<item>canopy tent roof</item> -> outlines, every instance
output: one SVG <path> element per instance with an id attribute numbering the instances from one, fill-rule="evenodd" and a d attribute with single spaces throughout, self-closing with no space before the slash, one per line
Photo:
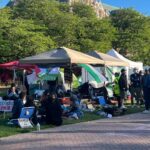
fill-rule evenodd
<path id="1" fill-rule="evenodd" d="M 89 82 L 89 84 L 93 85 L 91 86 L 95 88 L 99 88 L 103 86 L 104 86 L 104 84 L 108 83 L 107 79 L 99 72 L 92 66 L 87 64 L 79 64 L 79 67 L 80 65 L 83 69 L 82 70 L 82 78 L 83 82 Z"/>
<path id="2" fill-rule="evenodd" d="M 139 69 L 139 70 L 143 70 L 143 63 L 141 62 L 135 62 L 128 59 L 124 57 L 116 51 L 113 49 L 109 51 L 108 52 L 107 54 L 114 57 L 124 61 L 128 63 L 129 63 L 129 67 L 131 68 L 135 68 L 135 67 Z"/>
<path id="3" fill-rule="evenodd" d="M 104 61 L 102 60 L 97 59 L 93 57 L 77 51 L 64 47 L 59 47 L 61 48 L 57 48 L 51 51 L 45 52 L 34 56 L 28 57 L 25 58 L 20 60 L 21 63 L 26 64 L 36 64 L 45 66 L 52 65 L 56 65 L 70 64 L 78 64 L 82 63 L 87 64 L 104 64 Z"/>
<path id="4" fill-rule="evenodd" d="M 40 70 L 36 65 L 24 64 L 20 64 L 19 61 L 13 61 L 11 62 L 0 64 L 0 68 L 9 69 L 13 70 L 14 69 L 24 69 L 28 70 L 35 69 L 36 74 L 37 73 L 41 71 Z"/>
<path id="5" fill-rule="evenodd" d="M 129 63 L 124 61 L 111 56 L 97 51 L 91 51 L 87 54 L 89 55 L 102 60 L 104 61 L 105 65 L 110 66 L 129 66 Z"/>

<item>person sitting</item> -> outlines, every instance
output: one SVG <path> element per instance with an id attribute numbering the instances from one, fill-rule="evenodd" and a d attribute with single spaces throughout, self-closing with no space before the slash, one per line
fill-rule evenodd
<path id="1" fill-rule="evenodd" d="M 70 100 L 71 102 L 70 107 L 71 107 L 70 111 L 66 113 L 67 116 L 72 117 L 76 119 L 77 119 L 83 116 L 83 113 L 80 108 L 80 100 L 78 96 L 77 97 L 77 92 L 76 94 L 71 92 L 70 93 Z"/>
<path id="2" fill-rule="evenodd" d="M 40 123 L 45 123 L 46 119 L 45 115 L 46 117 L 46 107 L 49 94 L 49 91 L 47 90 L 45 90 L 42 95 L 40 99 L 40 106 L 38 110 L 38 115 L 40 115 L 41 116 L 40 121 Z"/>
<path id="3" fill-rule="evenodd" d="M 22 92 L 21 92 L 19 96 L 20 97 L 14 100 L 14 104 L 12 110 L 12 115 L 11 119 L 15 119 L 19 118 L 21 111 L 21 110 L 23 107 L 23 100 L 26 96 L 26 93 Z"/>
<path id="4" fill-rule="evenodd" d="M 14 100 L 19 98 L 19 93 L 17 89 L 16 90 L 16 86 L 15 83 L 12 83 L 10 89 L 8 89 L 7 96 L 9 99 Z"/>
<path id="5" fill-rule="evenodd" d="M 46 123 L 49 124 L 55 125 L 58 126 L 62 125 L 62 110 L 61 105 L 56 97 L 56 94 L 54 93 L 52 93 L 48 98 L 46 102 L 45 108 L 46 110 Z"/>

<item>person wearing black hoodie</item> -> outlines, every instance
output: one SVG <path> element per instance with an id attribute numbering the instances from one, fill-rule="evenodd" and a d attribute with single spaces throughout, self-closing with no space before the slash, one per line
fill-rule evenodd
<path id="1" fill-rule="evenodd" d="M 119 84 L 120 92 L 121 104 L 121 108 L 125 108 L 125 105 L 124 107 L 123 103 L 126 98 L 128 88 L 128 84 L 127 79 L 126 70 L 124 69 L 121 70 L 121 75 L 119 79 Z"/>
<path id="2" fill-rule="evenodd" d="M 54 93 L 52 93 L 48 98 L 46 102 L 46 106 L 45 104 L 46 108 L 45 107 L 46 111 L 46 123 L 48 124 L 57 125 L 55 126 L 60 126 L 62 123 L 62 110 L 61 105 L 56 97 L 56 94 Z"/>

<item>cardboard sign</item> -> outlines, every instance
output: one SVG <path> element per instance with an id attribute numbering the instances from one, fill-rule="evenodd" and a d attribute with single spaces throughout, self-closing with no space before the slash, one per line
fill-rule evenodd
<path id="1" fill-rule="evenodd" d="M 0 103 L 0 111 L 9 112 L 11 112 L 14 104 L 14 101 L 12 100 L 6 100 L 8 101 L 1 100 Z"/>
<path id="2" fill-rule="evenodd" d="M 21 128 L 33 128 L 33 127 L 29 119 L 24 118 L 20 118 L 19 120 L 18 118 L 18 123 Z"/>

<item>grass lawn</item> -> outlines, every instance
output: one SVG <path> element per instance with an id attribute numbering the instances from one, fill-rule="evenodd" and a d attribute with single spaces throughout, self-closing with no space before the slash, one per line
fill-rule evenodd
<path id="1" fill-rule="evenodd" d="M 21 128 L 10 125 L 7 125 L 8 120 L 8 116 L 6 116 L 6 119 L 3 119 L 3 115 L 1 113 L 0 118 L 0 137 L 4 137 L 17 134 L 22 133 L 26 133 L 36 130 L 36 127 L 35 127 L 31 129 L 21 129 Z M 72 124 L 76 123 L 89 121 L 94 120 L 100 119 L 103 118 L 95 113 L 91 112 L 85 112 L 84 115 L 84 117 L 80 119 L 76 120 L 74 119 L 64 119 L 63 124 L 63 125 Z M 55 126 L 47 125 L 43 125 L 42 124 L 41 129 L 51 128 L 49 127 L 53 127 Z"/>
<path id="2" fill-rule="evenodd" d="M 31 129 L 22 129 L 18 127 L 10 126 L 12 125 L 7 125 L 8 120 L 8 116 L 6 116 L 6 119 L 3 119 L 3 115 L 1 113 L 0 115 L 0 138 L 21 133 L 26 133 L 30 132 L 37 129 L 35 128 L 37 127 L 35 127 Z M 102 116 L 98 115 L 94 112 L 84 112 L 84 117 L 80 119 L 76 120 L 72 119 L 64 119 L 63 124 L 63 125 L 74 124 L 76 123 L 90 121 L 95 120 L 103 118 Z M 139 107 L 131 108 L 131 106 L 128 106 L 128 110 L 127 110 L 126 114 L 130 114 L 134 113 L 141 112 L 144 110 L 144 107 L 138 108 Z M 43 125 L 42 124 L 41 129 L 51 128 L 49 127 L 55 127 L 53 126 L 47 125 Z"/>

